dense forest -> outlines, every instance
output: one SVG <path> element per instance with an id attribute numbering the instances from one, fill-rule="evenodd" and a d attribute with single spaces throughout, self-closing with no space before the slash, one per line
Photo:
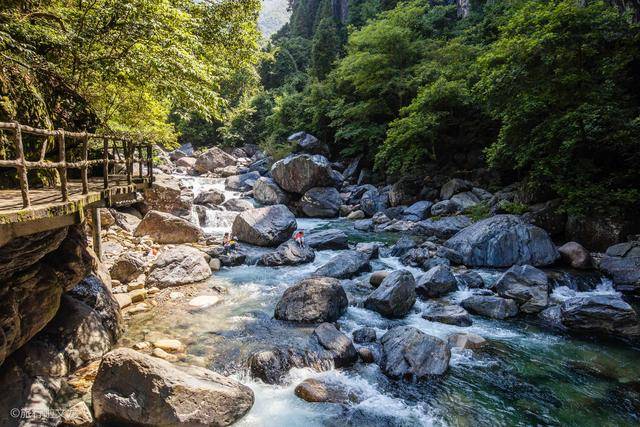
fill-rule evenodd
<path id="1" fill-rule="evenodd" d="M 489 167 L 488 177 L 508 182 L 522 179 L 532 191 L 546 191 L 562 197 L 565 209 L 574 213 L 616 212 L 637 207 L 639 198 L 640 122 L 640 27 L 637 23 L 638 6 L 630 2 L 524 0 L 459 2 L 426 0 L 391 1 L 387 0 L 294 0 L 290 22 L 272 37 L 259 67 L 262 88 L 242 102 L 219 130 L 224 143 L 254 142 L 265 144 L 274 155 L 281 156 L 290 150 L 285 138 L 294 131 L 307 130 L 331 145 L 334 155 L 363 156 L 377 170 L 380 179 L 433 173 L 444 168 L 464 169 Z"/>

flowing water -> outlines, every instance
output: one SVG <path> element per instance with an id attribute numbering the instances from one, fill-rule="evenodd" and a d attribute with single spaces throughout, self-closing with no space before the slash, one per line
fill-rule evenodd
<path id="1" fill-rule="evenodd" d="M 249 414 L 238 423 L 244 426 L 314 426 L 318 425 L 391 426 L 440 425 L 463 426 L 532 425 L 616 426 L 640 424 L 640 352 L 622 344 L 580 340 L 540 329 L 522 321 L 499 321 L 473 316 L 473 326 L 465 328 L 426 321 L 420 315 L 425 303 L 418 300 L 414 312 L 403 319 L 391 321 L 356 305 L 370 290 L 367 286 L 368 272 L 345 284 L 351 305 L 338 323 L 345 334 L 366 325 L 376 328 L 379 336 L 395 325 L 411 325 L 429 334 L 444 338 L 452 332 L 467 331 L 480 335 L 491 342 L 483 351 L 453 351 L 449 372 L 440 379 L 415 382 L 389 380 L 375 364 L 358 364 L 348 369 L 316 372 L 310 369 L 294 369 L 283 386 L 267 385 L 252 379 L 246 374 L 246 359 L 256 350 L 306 342 L 313 327 L 294 326 L 272 319 L 275 303 L 286 288 L 315 270 L 341 251 L 319 251 L 313 263 L 300 266 L 274 268 L 255 266 L 224 268 L 196 289 L 196 294 L 223 291 L 219 304 L 195 311 L 188 307 L 188 297 L 163 303 L 155 311 L 135 315 L 123 339 L 124 344 L 164 337 L 177 338 L 187 345 L 186 363 L 194 363 L 237 378 L 252 388 L 255 394 L 255 404 Z M 308 403 L 294 396 L 294 387 L 308 377 L 321 378 L 341 384 L 359 396 L 359 402 L 347 405 Z M 552 297 L 558 301 L 580 292 L 615 293 L 610 283 L 599 278 L 582 280 L 566 272 L 560 274 Z M 341 228 L 348 233 L 351 241 L 393 241 L 397 236 L 358 232 L 345 220 L 299 219 L 298 226 L 305 229 Z M 234 213 L 213 211 L 210 222 L 204 227 L 207 232 L 219 234 L 229 229 Z M 186 178 L 196 193 L 209 186 L 223 189 L 223 181 Z M 405 268 L 397 258 L 382 258 L 374 262 L 374 270 Z M 476 291 L 463 288 L 447 298 L 458 302 Z M 484 280 L 488 282 L 498 279 L 499 272 L 479 270 Z M 423 271 L 409 268 L 416 276 Z M 226 192 L 227 197 L 238 197 L 235 193 Z"/>

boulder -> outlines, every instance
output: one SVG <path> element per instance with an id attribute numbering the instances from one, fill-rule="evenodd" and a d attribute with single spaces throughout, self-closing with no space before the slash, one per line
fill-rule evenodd
<path id="1" fill-rule="evenodd" d="M 462 255 L 464 264 L 468 266 L 487 267 L 508 267 L 518 264 L 527 264 L 535 266 L 544 266 L 552 264 L 559 258 L 559 254 L 547 233 L 540 228 L 527 223 L 515 215 L 497 215 L 478 222 L 462 230 L 445 242 L 445 246 L 455 250 Z"/>
<path id="2" fill-rule="evenodd" d="M 478 335 L 471 333 L 455 333 L 447 337 L 447 343 L 450 348 L 458 348 L 463 349 L 477 350 L 482 348 L 488 343 L 485 339 Z"/>
<path id="3" fill-rule="evenodd" d="M 356 251 L 364 253 L 368 255 L 371 259 L 375 259 L 379 257 L 380 247 L 385 245 L 380 243 L 374 242 L 361 242 L 356 244 L 355 249 Z"/>
<path id="4" fill-rule="evenodd" d="M 401 317 L 409 313 L 416 300 L 416 285 L 414 277 L 409 271 L 403 270 L 398 270 L 388 275 L 382 282 L 379 287 L 372 292 L 364 301 L 364 307 L 377 312 L 386 317 L 393 318 Z"/>
<path id="5" fill-rule="evenodd" d="M 272 252 L 262 255 L 259 262 L 260 265 L 271 266 L 271 267 L 289 265 L 296 265 L 311 262 L 315 259 L 315 251 L 310 246 L 306 245 L 302 247 L 292 239 L 280 245 L 274 252 Z"/>
<path id="6" fill-rule="evenodd" d="M 298 384 L 294 390 L 294 394 L 298 397 L 308 402 L 317 403 L 344 403 L 357 402 L 358 399 L 357 395 L 340 385 L 317 379 L 309 378 Z"/>
<path id="7" fill-rule="evenodd" d="M 184 156 L 176 160 L 175 164 L 179 167 L 184 167 L 188 169 L 186 170 L 192 170 L 194 167 L 196 162 L 196 158 L 192 157 Z"/>
<path id="8" fill-rule="evenodd" d="M 221 149 L 217 147 L 212 147 L 198 156 L 194 166 L 194 169 L 199 173 L 215 172 L 217 169 L 229 166 L 234 165 L 236 161 L 232 156 L 226 153 Z"/>
<path id="9" fill-rule="evenodd" d="M 370 219 L 364 219 L 362 220 L 358 220 L 354 222 L 354 229 L 362 231 L 372 231 L 373 227 L 373 221 Z"/>
<path id="10" fill-rule="evenodd" d="M 438 298 L 452 292 L 457 289 L 457 281 L 450 269 L 450 268 L 444 265 L 440 265 L 432 268 L 419 278 L 415 289 L 417 294 L 426 298 Z"/>
<path id="11" fill-rule="evenodd" d="M 618 295 L 585 295 L 572 297 L 564 301 L 561 305 L 561 319 L 562 325 L 572 332 L 583 334 L 595 334 L 607 337 L 611 336 L 636 339 L 640 336 L 640 325 L 636 311 Z"/>
<path id="12" fill-rule="evenodd" d="M 402 211 L 402 218 L 406 220 L 415 221 L 420 221 L 425 219 L 429 216 L 432 205 L 433 207 L 433 202 L 424 200 L 416 202 Z"/>
<path id="13" fill-rule="evenodd" d="M 118 258 L 111 267 L 109 271 L 112 279 L 120 281 L 122 283 L 127 283 L 137 277 L 144 272 L 145 266 L 145 262 L 142 257 L 142 256 L 134 252 L 123 252 Z"/>
<path id="14" fill-rule="evenodd" d="M 61 421 L 60 425 L 67 427 L 90 427 L 94 425 L 93 415 L 85 402 L 81 401 L 67 409 L 62 413 L 61 417 Z"/>
<path id="15" fill-rule="evenodd" d="M 370 271 L 371 267 L 369 262 L 369 258 L 368 254 L 356 251 L 345 251 L 345 252 L 335 256 L 332 258 L 325 264 L 317 269 L 314 274 L 316 276 L 321 276 L 332 277 L 342 279 L 346 279 L 363 272 Z"/>
<path id="16" fill-rule="evenodd" d="M 352 220 L 361 220 L 367 217 L 366 216 L 364 212 L 365 211 L 360 210 L 356 210 L 351 212 L 347 215 L 347 219 Z"/>
<path id="17" fill-rule="evenodd" d="M 253 194 L 255 199 L 261 204 L 266 205 L 286 204 L 288 201 L 288 197 L 284 191 L 270 178 L 266 177 L 259 177 L 256 181 L 253 187 Z"/>
<path id="18" fill-rule="evenodd" d="M 323 323 L 313 330 L 311 338 L 312 345 L 316 344 L 328 352 L 333 360 L 335 367 L 339 368 L 351 365 L 357 361 L 358 355 L 351 339 L 339 330 L 331 323 Z"/>
<path id="19" fill-rule="evenodd" d="M 203 237 L 202 230 L 197 226 L 188 221 L 170 214 L 152 210 L 147 213 L 134 232 L 134 236 L 138 237 L 148 235 L 157 243 L 164 244 L 175 244 L 196 242 Z"/>
<path id="20" fill-rule="evenodd" d="M 455 275 L 459 285 L 464 286 L 470 289 L 483 288 L 485 287 L 485 283 L 480 274 L 476 272 L 471 270 L 466 270 Z"/>
<path id="21" fill-rule="evenodd" d="M 206 369 L 193 366 L 179 368 L 165 361 L 125 348 L 120 348 L 107 354 L 102 361 L 92 388 L 93 409 L 97 421 L 102 424 L 159 425 L 207 425 L 226 426 L 232 424 L 244 416 L 251 408 L 254 402 L 254 396 L 251 389 L 233 380 Z"/>
<path id="22" fill-rule="evenodd" d="M 392 272 L 388 271 L 377 271 L 373 273 L 372 273 L 369 279 L 369 283 L 375 288 L 378 288 L 384 280 Z"/>
<path id="23" fill-rule="evenodd" d="M 431 208 L 431 215 L 436 216 L 443 216 L 452 215 L 458 213 L 462 211 L 461 207 L 456 201 L 447 199 L 449 200 L 444 200 L 434 204 Z"/>
<path id="24" fill-rule="evenodd" d="M 520 266 L 518 265 L 512 267 L 499 278 L 495 285 L 496 290 L 500 296 L 515 300 L 519 305 L 519 311 L 530 314 L 540 312 L 548 306 L 549 300 L 549 284 L 547 276 L 544 272 L 534 267 L 527 265 Z"/>
<path id="25" fill-rule="evenodd" d="M 232 226 L 232 234 L 236 236 L 241 241 L 260 246 L 275 246 L 284 242 L 289 239 L 297 227 L 297 223 L 294 216 L 285 205 L 275 205 L 272 206 L 248 210 L 237 215 Z"/>
<path id="26" fill-rule="evenodd" d="M 395 257 L 399 257 L 404 255 L 412 249 L 416 248 L 417 245 L 414 239 L 408 236 L 403 236 L 392 246 L 390 251 L 390 255 Z"/>
<path id="27" fill-rule="evenodd" d="M 151 266 L 147 278 L 147 284 L 161 288 L 198 282 L 207 279 L 212 273 L 203 253 L 196 249 L 189 246 L 179 245 L 181 246 L 169 247 L 163 248 Z"/>
<path id="28" fill-rule="evenodd" d="M 347 310 L 348 302 L 346 294 L 339 281 L 335 279 L 326 277 L 304 279 L 287 289 L 276 305 L 274 316 L 276 319 L 307 323 L 332 322 L 337 320 Z"/>
<path id="29" fill-rule="evenodd" d="M 238 175 L 230 176 L 225 179 L 225 188 L 234 191 L 238 191 L 242 192 L 250 190 L 258 179 L 261 177 L 260 173 L 256 171 Z"/>
<path id="30" fill-rule="evenodd" d="M 364 327 L 353 332 L 352 334 L 354 342 L 359 344 L 375 342 L 377 338 L 377 335 L 375 329 L 371 327 Z"/>
<path id="31" fill-rule="evenodd" d="M 433 322 L 437 322 L 452 325 L 464 327 L 472 325 L 472 321 L 467 311 L 463 308 L 457 305 L 451 305 L 431 304 L 425 311 L 422 316 L 425 319 Z"/>
<path id="32" fill-rule="evenodd" d="M 333 250 L 348 249 L 348 237 L 343 231 L 335 229 L 328 229 L 320 231 L 313 232 L 305 236 L 305 244 L 310 247 L 316 250 Z"/>
<path id="33" fill-rule="evenodd" d="M 118 211 L 114 209 L 110 209 L 110 212 L 114 218 L 116 225 L 126 231 L 133 233 L 142 220 L 134 215 L 123 212 Z"/>
<path id="34" fill-rule="evenodd" d="M 615 288 L 622 292 L 630 292 L 635 293 L 640 290 L 640 256 L 615 257 L 605 256 L 599 262 L 598 267 L 603 273 L 612 278 Z"/>
<path id="35" fill-rule="evenodd" d="M 502 320 L 504 319 L 516 316 L 518 313 L 518 306 L 516 302 L 512 300 L 490 295 L 474 295 L 461 302 L 462 307 L 471 312 L 483 316 Z"/>
<path id="36" fill-rule="evenodd" d="M 254 209 L 255 207 L 251 201 L 247 199 L 227 199 L 221 206 L 228 211 L 235 212 L 242 212 Z"/>
<path id="37" fill-rule="evenodd" d="M 150 210 L 165 212 L 178 216 L 189 216 L 193 202 L 193 196 L 191 191 L 182 189 L 178 180 L 170 176 L 160 176 L 154 178 L 154 182 L 152 186 L 144 190 L 144 199 Z"/>
<path id="38" fill-rule="evenodd" d="M 637 219 L 631 215 L 627 218 L 613 216 L 593 215 L 586 216 L 582 215 L 573 215 L 569 214 L 567 218 L 565 230 L 565 235 L 568 239 L 578 242 L 588 248 L 595 251 L 603 251 L 613 245 L 626 240 L 628 236 L 640 231 Z"/>
<path id="39" fill-rule="evenodd" d="M 197 195 L 194 200 L 194 204 L 203 205 L 208 204 L 216 206 L 222 204 L 225 200 L 225 196 L 223 192 L 215 189 L 211 189 L 202 192 Z"/>
<path id="40" fill-rule="evenodd" d="M 481 202 L 481 200 L 476 194 L 471 191 L 466 191 L 468 192 L 463 192 L 455 195 L 451 197 L 450 201 L 456 203 L 459 211 L 465 211 Z"/>
<path id="41" fill-rule="evenodd" d="M 640 241 L 630 241 L 617 244 L 609 247 L 605 252 L 607 256 L 612 257 L 640 257 Z"/>
<path id="42" fill-rule="evenodd" d="M 380 193 L 377 189 L 373 188 L 366 191 L 362 196 L 360 203 L 361 209 L 366 215 L 370 217 L 381 211 L 385 210 L 388 206 L 388 197 L 387 193 Z"/>
<path id="43" fill-rule="evenodd" d="M 440 193 L 441 199 L 445 200 L 449 199 L 456 194 L 469 190 L 473 189 L 473 184 L 469 181 L 457 178 L 453 178 L 445 183 L 441 188 Z"/>
<path id="44" fill-rule="evenodd" d="M 115 224 L 115 219 L 112 213 L 106 208 L 99 208 L 100 223 L 102 228 L 107 229 L 111 226 Z"/>
<path id="45" fill-rule="evenodd" d="M 431 218 L 418 222 L 413 229 L 415 234 L 429 237 L 434 236 L 440 239 L 448 239 L 463 229 L 470 226 L 472 222 L 467 216 L 459 215 L 436 219 Z"/>
<path id="46" fill-rule="evenodd" d="M 343 172 L 343 177 L 347 180 L 355 176 L 358 170 L 362 156 L 358 156 L 352 160 Z"/>
<path id="47" fill-rule="evenodd" d="M 295 151 L 308 154 L 316 154 L 324 156 L 329 157 L 330 153 L 327 144 L 322 143 L 319 139 L 312 135 L 308 133 L 304 132 L 298 132 L 293 134 L 288 137 L 288 142 L 295 142 L 296 144 Z"/>
<path id="48" fill-rule="evenodd" d="M 590 268 L 592 264 L 591 255 L 583 246 L 576 242 L 568 242 L 558 248 L 558 251 L 564 263 L 574 268 L 581 269 L 586 269 Z"/>
<path id="49" fill-rule="evenodd" d="M 383 357 L 381 368 L 386 375 L 392 378 L 413 378 L 418 379 L 430 376 L 438 376 L 444 374 L 447 370 L 451 354 L 448 346 L 443 340 L 425 333 L 411 326 L 398 326 L 389 330 L 381 339 L 383 347 Z"/>
<path id="50" fill-rule="evenodd" d="M 299 154 L 289 156 L 273 164 L 271 171 L 272 178 L 280 187 L 286 191 L 299 194 L 303 194 L 308 190 L 314 187 L 325 187 L 338 185 L 336 173 L 332 170 L 329 162 L 324 156 L 318 155 Z"/>
<path id="51" fill-rule="evenodd" d="M 337 217 L 339 213 L 339 209 L 343 202 L 337 189 L 333 187 L 313 187 L 305 192 L 300 202 L 301 206 L 302 212 L 309 217 L 329 218 L 333 218 Z"/>

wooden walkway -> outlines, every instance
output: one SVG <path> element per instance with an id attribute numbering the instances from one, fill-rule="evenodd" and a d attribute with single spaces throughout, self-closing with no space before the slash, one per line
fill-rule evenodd
<path id="1" fill-rule="evenodd" d="M 124 201 L 135 201 L 137 192 L 152 185 L 153 177 L 152 144 L 135 142 L 128 136 L 103 135 L 32 128 L 21 124 L 0 122 L 0 137 L 13 133 L 13 149 L 14 159 L 0 159 L 0 174 L 3 168 L 14 168 L 17 172 L 20 188 L 0 190 L 0 247 L 13 238 L 81 223 L 84 219 L 86 209 L 90 209 L 94 225 L 94 245 L 99 243 L 99 216 L 96 208 Z M 32 169 L 57 169 L 60 185 L 54 188 L 30 188 L 26 172 Z M 28 160 L 24 152 L 22 138 L 23 133 L 44 139 L 38 160 Z M 75 159 L 69 161 L 66 151 L 66 142 L 69 138 L 80 141 L 80 155 L 76 154 Z M 56 141 L 57 161 L 46 160 L 47 142 Z M 77 181 L 67 180 L 68 169 L 80 170 L 81 179 Z M 101 166 L 102 177 L 89 177 L 89 171 L 95 166 Z M 99 153 L 98 159 L 89 159 L 90 147 Z M 137 177 L 134 171 L 134 162 L 137 162 Z M 113 174 L 119 168 L 123 175 Z"/>

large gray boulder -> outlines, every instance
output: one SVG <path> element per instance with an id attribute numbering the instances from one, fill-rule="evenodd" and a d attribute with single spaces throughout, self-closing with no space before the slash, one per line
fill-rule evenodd
<path id="1" fill-rule="evenodd" d="M 225 196 L 223 192 L 215 189 L 209 189 L 211 190 L 204 191 L 200 193 L 195 197 L 194 202 L 195 204 L 202 205 L 208 204 L 216 206 L 222 204 L 225 200 Z"/>
<path id="2" fill-rule="evenodd" d="M 369 217 L 373 216 L 373 215 L 386 209 L 389 205 L 388 200 L 388 193 L 380 193 L 375 187 L 364 192 L 360 201 L 361 210 Z"/>
<path id="3" fill-rule="evenodd" d="M 440 239 L 448 239 L 463 229 L 472 225 L 472 221 L 467 216 L 460 215 L 456 216 L 453 216 L 435 219 L 431 218 L 418 222 L 413 229 L 414 234 L 422 235 L 429 237 L 434 236 Z"/>
<path id="4" fill-rule="evenodd" d="M 611 336 L 634 339 L 640 337 L 640 326 L 638 316 L 635 310 L 618 295 L 584 295 L 570 298 L 564 301 L 561 306 L 561 319 L 562 325 L 572 332 L 584 334 L 595 334 L 607 337 Z"/>
<path id="5" fill-rule="evenodd" d="M 255 207 L 252 202 L 248 199 L 237 198 L 233 198 L 225 201 L 221 206 L 228 211 L 235 212 L 242 212 L 254 209 Z"/>
<path id="6" fill-rule="evenodd" d="M 158 256 L 150 267 L 146 282 L 148 285 L 160 287 L 160 288 L 187 284 L 198 282 L 208 278 L 212 273 L 208 263 L 205 258 L 203 253 L 197 249 L 183 245 L 172 247 L 166 247 L 161 250 Z"/>
<path id="7" fill-rule="evenodd" d="M 317 250 L 331 250 L 348 249 L 348 238 L 345 232 L 335 229 L 330 229 L 309 233 L 305 238 L 305 244 L 310 247 Z"/>
<path id="8" fill-rule="evenodd" d="M 286 290 L 276 305 L 274 316 L 276 319 L 307 323 L 332 322 L 337 320 L 347 310 L 348 302 L 346 294 L 340 283 L 337 279 L 325 277 L 304 279 Z"/>
<path id="9" fill-rule="evenodd" d="M 640 289 L 640 256 L 629 256 L 621 257 L 605 256 L 600 261 L 598 265 L 599 269 L 613 280 L 615 288 L 620 291 L 625 292 L 637 293 Z"/>
<path id="10" fill-rule="evenodd" d="M 543 229 L 524 222 L 521 218 L 513 215 L 497 215 L 478 222 L 462 230 L 445 242 L 445 246 L 455 250 L 462 255 L 464 264 L 468 266 L 485 267 L 508 267 L 518 264 L 527 264 L 535 266 L 544 266 L 552 264 L 559 258 L 559 254 L 549 236 Z"/>
<path id="11" fill-rule="evenodd" d="M 260 173 L 256 171 L 238 175 L 230 176 L 225 179 L 225 188 L 234 191 L 247 191 L 251 189 L 254 185 L 257 179 L 261 177 Z"/>
<path id="12" fill-rule="evenodd" d="M 329 161 L 324 156 L 318 155 L 299 154 L 289 156 L 273 164 L 271 174 L 274 180 L 280 187 L 286 191 L 299 194 L 303 194 L 308 190 L 314 187 L 324 187 L 335 186 L 339 184 L 337 175 L 331 168 Z"/>
<path id="13" fill-rule="evenodd" d="M 265 177 L 260 177 L 255 182 L 253 189 L 254 198 L 260 203 L 264 205 L 286 204 L 288 200 L 288 196 L 286 194 L 271 178 Z"/>
<path id="14" fill-rule="evenodd" d="M 516 316 L 518 313 L 518 305 L 514 300 L 502 298 L 502 297 L 487 295 L 474 295 L 461 302 L 462 307 L 471 312 L 483 316 L 501 320 Z"/>
<path id="15" fill-rule="evenodd" d="M 199 227 L 184 219 L 178 217 L 171 214 L 152 210 L 147 213 L 134 231 L 134 236 L 138 237 L 146 235 L 150 237 L 154 242 L 162 244 L 194 243 L 201 239 L 203 235 L 202 231 Z"/>
<path id="16" fill-rule="evenodd" d="M 290 240 L 280 245 L 274 252 L 264 254 L 260 259 L 259 264 L 267 266 L 273 266 L 296 265 L 311 262 L 315 259 L 315 251 L 310 246 L 306 245 L 302 248 L 297 242 Z"/>
<path id="17" fill-rule="evenodd" d="M 500 296 L 515 300 L 519 305 L 519 311 L 526 313 L 537 313 L 545 309 L 549 303 L 549 283 L 547 275 L 541 270 L 528 265 L 518 265 L 512 267 L 499 278 L 495 285 L 496 290 Z"/>
<path id="18" fill-rule="evenodd" d="M 314 347 L 323 349 L 328 352 L 331 359 L 333 359 L 334 365 L 339 368 L 351 365 L 357 361 L 358 355 L 351 339 L 346 335 L 340 331 L 331 323 L 321 323 L 313 332 L 310 340 L 312 349 Z"/>
<path id="19" fill-rule="evenodd" d="M 305 192 L 300 202 L 302 211 L 307 217 L 334 218 L 338 216 L 340 207 L 343 203 L 339 193 L 337 189 L 333 187 L 314 187 Z"/>
<path id="20" fill-rule="evenodd" d="M 212 147 L 197 157 L 194 168 L 198 173 L 214 172 L 218 169 L 225 168 L 223 167 L 234 165 L 236 162 L 235 158 L 228 154 L 218 147 Z"/>
<path id="21" fill-rule="evenodd" d="M 295 142 L 296 146 L 295 148 L 296 152 L 300 152 L 310 154 L 315 154 L 322 155 L 328 158 L 330 154 L 328 145 L 323 143 L 317 138 L 311 134 L 301 131 L 293 134 L 288 137 L 288 142 Z"/>
<path id="22" fill-rule="evenodd" d="M 137 277 L 145 271 L 145 262 L 141 255 L 134 252 L 123 252 L 118 258 L 111 267 L 109 271 L 111 278 L 119 281 L 123 283 L 127 283 Z"/>
<path id="23" fill-rule="evenodd" d="M 419 278 L 416 287 L 416 293 L 421 296 L 427 298 L 438 298 L 456 290 L 457 288 L 457 281 L 450 268 L 445 265 L 439 265 L 432 268 Z"/>
<path id="24" fill-rule="evenodd" d="M 589 251 L 577 242 L 568 242 L 558 248 L 558 250 L 564 263 L 576 269 L 589 269 L 592 265 L 592 259 Z"/>
<path id="25" fill-rule="evenodd" d="M 469 181 L 457 178 L 453 178 L 445 183 L 441 188 L 440 195 L 441 199 L 445 200 L 449 199 L 456 194 L 469 190 L 473 189 L 473 184 Z"/>
<path id="26" fill-rule="evenodd" d="M 247 210 L 237 215 L 232 226 L 232 234 L 236 236 L 241 241 L 260 246 L 276 246 L 284 242 L 289 239 L 297 227 L 297 223 L 294 216 L 285 205 L 275 205 L 272 206 Z"/>
<path id="27" fill-rule="evenodd" d="M 398 270 L 388 275 L 382 282 L 379 287 L 372 292 L 364 301 L 365 308 L 375 311 L 386 317 L 393 318 L 401 317 L 407 314 L 416 302 L 416 293 L 415 289 L 416 285 L 414 277 L 409 271 L 403 270 Z"/>
<path id="28" fill-rule="evenodd" d="M 464 327 L 472 325 L 472 321 L 467 311 L 459 305 L 450 305 L 432 304 L 424 311 L 422 317 L 427 320 L 441 323 Z"/>
<path id="29" fill-rule="evenodd" d="M 236 381 L 206 369 L 194 366 L 178 367 L 167 362 L 126 348 L 120 348 L 109 353 L 103 358 L 92 388 L 92 398 L 94 414 L 98 422 L 105 425 L 207 426 L 226 426 L 232 424 L 244 416 L 251 408 L 254 402 L 254 396 L 252 390 Z"/>
<path id="30" fill-rule="evenodd" d="M 383 347 L 383 359 L 381 365 L 383 372 L 391 378 L 412 378 L 419 379 L 425 377 L 443 375 L 447 370 L 451 354 L 447 344 L 439 338 L 429 335 L 411 326 L 398 326 L 389 330 L 381 339 Z"/>
<path id="31" fill-rule="evenodd" d="M 402 219 L 412 221 L 419 221 L 423 220 L 428 217 L 432 206 L 433 206 L 433 202 L 424 200 L 422 200 L 412 204 L 412 205 L 406 208 L 402 212 Z"/>
<path id="32" fill-rule="evenodd" d="M 332 258 L 325 264 L 317 269 L 314 274 L 316 276 L 324 276 L 345 279 L 349 278 L 359 273 L 370 271 L 371 267 L 369 261 L 370 258 L 368 254 L 356 251 L 345 251 L 345 252 L 335 256 Z"/>

